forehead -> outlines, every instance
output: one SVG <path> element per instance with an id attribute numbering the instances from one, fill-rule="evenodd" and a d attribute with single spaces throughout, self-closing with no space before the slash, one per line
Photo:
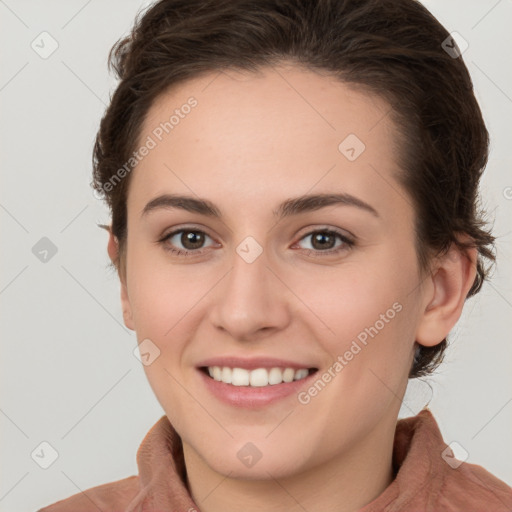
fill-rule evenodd
<path id="1" fill-rule="evenodd" d="M 372 188 L 379 187 L 384 199 L 386 193 L 397 196 L 396 183 L 384 190 L 386 181 L 392 180 L 397 168 L 396 154 L 397 136 L 389 115 L 391 110 L 385 100 L 331 77 L 293 66 L 283 66 L 262 69 L 258 73 L 229 70 L 210 73 L 180 84 L 158 97 L 147 113 L 139 140 L 139 147 L 147 142 L 153 147 L 139 162 L 133 172 L 129 195 L 142 207 L 141 201 L 163 192 L 180 191 L 208 197 L 217 190 L 234 197 L 257 200 L 302 194 L 314 189 L 324 192 L 336 187 L 348 193 L 368 195 Z"/>

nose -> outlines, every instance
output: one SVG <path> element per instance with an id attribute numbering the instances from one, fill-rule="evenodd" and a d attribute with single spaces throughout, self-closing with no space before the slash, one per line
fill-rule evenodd
<path id="1" fill-rule="evenodd" d="M 256 340 L 263 336 L 267 336 L 272 332 L 286 328 L 290 321 L 290 309 L 287 301 L 291 294 L 276 269 L 270 266 L 264 250 L 254 261 L 250 262 L 235 252 L 233 256 L 231 269 L 217 287 L 217 292 L 213 298 L 210 319 L 215 328 L 227 332 L 232 339 L 240 341 L 247 341 Z"/>

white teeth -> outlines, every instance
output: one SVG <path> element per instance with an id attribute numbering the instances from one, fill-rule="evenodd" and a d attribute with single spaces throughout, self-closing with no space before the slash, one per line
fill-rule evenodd
<path id="1" fill-rule="evenodd" d="M 250 381 L 250 376 L 248 371 L 240 368 L 233 368 L 232 373 L 232 379 L 231 384 L 235 386 L 248 386 Z M 218 380 L 222 380 L 220 379 L 215 379 Z"/>
<path id="2" fill-rule="evenodd" d="M 268 370 L 261 368 L 259 369 L 251 370 L 249 380 L 250 386 L 257 387 L 262 387 L 268 385 Z"/>
<path id="3" fill-rule="evenodd" d="M 288 383 L 297 380 L 301 380 L 309 375 L 308 369 L 303 369 L 295 370 L 292 368 L 287 368 L 283 369 L 276 367 L 270 369 L 260 368 L 252 370 L 248 370 L 240 368 L 236 368 L 213 366 L 215 367 L 208 367 L 208 373 L 214 380 L 235 386 L 240 386 L 261 387 L 279 384 L 283 382 Z"/>
<path id="4" fill-rule="evenodd" d="M 218 381 L 222 380 L 221 379 L 221 368 L 219 367 L 213 367 L 213 378 Z"/>
<path id="5" fill-rule="evenodd" d="M 290 382 L 292 382 L 294 379 L 295 371 L 291 368 L 286 368 L 283 373 L 283 381 L 287 383 Z"/>
<path id="6" fill-rule="evenodd" d="M 268 378 L 268 383 L 271 385 L 280 384 L 282 381 L 282 371 L 278 368 L 272 368 L 269 373 Z"/>
<path id="7" fill-rule="evenodd" d="M 226 383 L 230 384 L 232 381 L 232 369 L 228 367 L 223 367 L 222 369 L 221 376 L 221 380 Z"/>
<path id="8" fill-rule="evenodd" d="M 294 376 L 294 380 L 299 380 L 308 376 L 309 372 L 307 369 L 303 369 L 296 371 Z"/>

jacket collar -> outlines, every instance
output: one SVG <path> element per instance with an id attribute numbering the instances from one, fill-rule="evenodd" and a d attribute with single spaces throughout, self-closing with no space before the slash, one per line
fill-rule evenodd
<path id="1" fill-rule="evenodd" d="M 435 488 L 442 485 L 442 473 L 447 470 L 440 465 L 447 464 L 442 460 L 439 448 L 445 446 L 437 423 L 429 409 L 425 408 L 418 415 L 398 420 L 395 432 L 393 450 L 393 466 L 396 477 L 390 485 L 373 501 L 364 507 L 360 512 L 373 512 L 382 509 L 396 499 L 398 508 L 400 504 L 409 502 L 424 489 L 427 481 Z M 137 452 L 140 492 L 127 511 L 190 510 L 200 510 L 193 501 L 188 490 L 182 442 L 180 437 L 164 414 L 146 435 Z M 439 457 L 431 456 L 439 450 Z M 440 466 L 433 468 L 434 461 Z"/>

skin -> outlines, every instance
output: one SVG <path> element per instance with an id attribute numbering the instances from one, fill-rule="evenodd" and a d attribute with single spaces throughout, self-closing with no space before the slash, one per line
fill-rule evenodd
<path id="1" fill-rule="evenodd" d="M 139 342 L 149 337 L 162 354 L 144 371 L 169 420 L 182 438 L 190 493 L 203 512 L 236 511 L 243 502 L 245 511 L 353 511 L 376 499 L 394 478 L 391 462 L 394 430 L 414 352 L 415 340 L 426 347 L 438 344 L 456 323 L 475 275 L 476 250 L 467 251 L 466 257 L 455 248 L 433 262 L 432 273 L 421 274 L 414 244 L 414 211 L 410 199 L 395 178 L 397 133 L 388 116 L 389 106 L 378 98 L 311 71 L 285 64 L 256 73 L 215 72 L 182 84 L 155 100 L 143 125 L 140 142 L 193 95 L 199 104 L 133 169 L 127 201 L 128 233 L 120 280 L 125 325 L 136 331 Z M 308 362 L 323 373 L 366 327 L 372 326 L 397 301 L 403 308 L 307 405 L 300 404 L 295 395 L 262 408 L 247 410 L 224 404 L 208 393 L 195 366 L 210 356 L 268 356 Z M 306 193 L 348 193 L 373 206 L 379 216 L 352 205 L 334 205 L 276 221 L 271 213 L 281 202 Z M 143 207 L 162 193 L 186 194 L 211 201 L 222 213 L 222 220 L 178 209 L 159 209 L 142 216 Z M 336 237 L 327 248 L 343 248 L 338 254 L 324 255 L 310 233 L 327 228 L 353 235 L 355 245 L 349 247 Z M 203 246 L 184 245 L 180 235 L 160 244 L 158 240 L 180 227 L 206 232 Z M 337 147 L 352 132 L 367 146 L 357 160 L 349 161 Z M 253 263 L 247 263 L 235 250 L 248 235 L 254 238 L 264 251 Z M 255 444 L 263 457 L 249 469 L 236 456 L 247 442 Z M 191 257 L 175 255 L 164 249 L 174 244 L 175 249 L 203 251 Z M 107 248 L 113 262 L 119 254 L 118 242 L 111 234 Z"/>

